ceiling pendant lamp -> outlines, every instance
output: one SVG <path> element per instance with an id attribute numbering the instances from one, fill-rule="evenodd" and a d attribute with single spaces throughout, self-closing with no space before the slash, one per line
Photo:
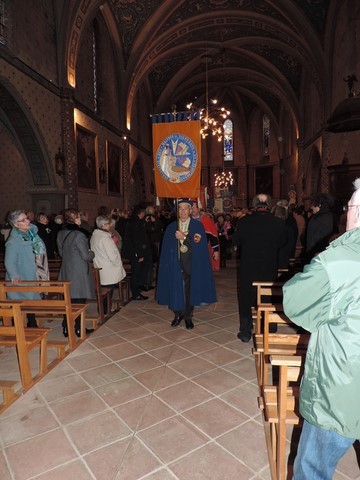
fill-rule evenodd
<path id="1" fill-rule="evenodd" d="M 355 92 L 354 87 L 354 83 L 358 81 L 355 74 L 349 76 L 343 80 L 347 83 L 349 91 L 348 97 L 340 102 L 336 107 L 327 122 L 325 129 L 326 131 L 335 133 L 350 132 L 360 130 L 360 97 Z"/>

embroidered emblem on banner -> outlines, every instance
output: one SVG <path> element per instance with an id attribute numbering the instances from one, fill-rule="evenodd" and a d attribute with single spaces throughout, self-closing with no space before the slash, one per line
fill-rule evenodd
<path id="1" fill-rule="evenodd" d="M 194 235 L 194 241 L 195 243 L 199 243 L 200 242 L 202 237 L 201 236 L 200 234 L 196 233 Z"/>
<path id="2" fill-rule="evenodd" d="M 198 160 L 198 155 L 197 150 L 192 140 L 184 134 L 171 134 L 164 139 L 157 150 L 156 157 L 156 164 L 160 173 L 164 179 L 172 183 L 182 183 L 189 179 L 194 173 Z"/>

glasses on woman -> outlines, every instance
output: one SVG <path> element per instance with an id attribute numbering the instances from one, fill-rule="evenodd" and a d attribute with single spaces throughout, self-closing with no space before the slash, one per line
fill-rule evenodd
<path id="1" fill-rule="evenodd" d="M 359 207 L 360 205 L 344 205 L 343 208 L 343 212 L 348 212 L 348 210 L 352 207 Z"/>
<path id="2" fill-rule="evenodd" d="M 19 218 L 17 221 L 17 223 L 23 223 L 30 220 L 29 219 L 28 217 L 27 217 L 25 217 L 21 219 Z"/>

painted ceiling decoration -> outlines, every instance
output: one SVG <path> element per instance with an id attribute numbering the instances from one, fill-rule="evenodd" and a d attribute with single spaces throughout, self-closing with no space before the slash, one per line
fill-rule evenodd
<path id="1" fill-rule="evenodd" d="M 111 8 L 117 21 L 119 34 L 122 40 L 123 55 L 128 87 L 127 111 L 130 112 L 138 89 L 143 85 L 152 93 L 152 102 L 154 113 L 171 111 L 175 103 L 179 112 L 189 101 L 204 100 L 205 68 L 201 59 L 205 54 L 211 57 L 208 67 L 209 95 L 220 98 L 225 96 L 230 103 L 242 108 L 242 114 L 247 118 L 255 106 L 267 107 L 278 120 L 282 106 L 299 120 L 301 87 L 303 82 L 311 77 L 321 97 L 326 95 L 325 87 L 326 69 L 324 63 L 324 37 L 330 1 L 324 0 L 110 0 Z"/>

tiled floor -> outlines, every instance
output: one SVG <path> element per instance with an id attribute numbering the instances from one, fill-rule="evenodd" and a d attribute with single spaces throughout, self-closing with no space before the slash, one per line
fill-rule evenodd
<path id="1" fill-rule="evenodd" d="M 170 327 L 171 313 L 151 298 L 145 302 L 131 302 L 90 337 L 60 364 L 0 416 L 1 451 L 0 456 L 0 479 L 79 480 L 172 480 L 225 480 L 270 479 L 261 416 L 257 406 L 257 388 L 250 344 L 242 344 L 236 337 L 238 325 L 235 264 L 231 261 L 228 268 L 216 274 L 219 303 L 195 310 L 195 329 L 189 332 L 182 326 L 175 329 Z M 353 448 L 341 462 L 334 479 L 360 479 L 359 469 Z M 0 356 L 0 378 L 13 378 L 15 358 L 6 352 Z"/>

